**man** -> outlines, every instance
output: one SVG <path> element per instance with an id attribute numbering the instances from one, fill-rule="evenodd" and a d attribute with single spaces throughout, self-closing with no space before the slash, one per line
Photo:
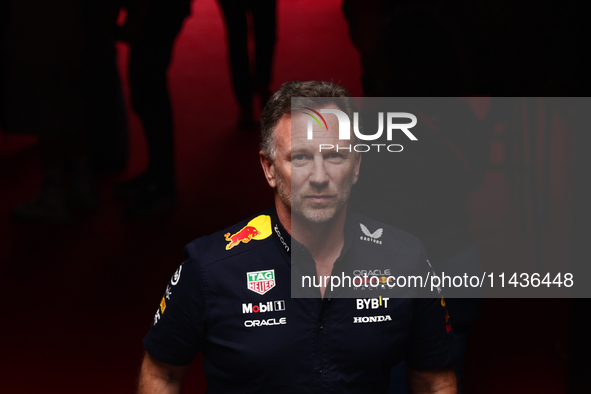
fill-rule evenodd
<path id="1" fill-rule="evenodd" d="M 306 269 L 305 262 L 312 262 L 314 274 L 320 278 L 343 271 L 362 256 L 377 263 L 393 256 L 410 272 L 425 259 L 424 250 L 417 239 L 400 231 L 348 212 L 346 206 L 352 186 L 357 182 L 362 157 L 353 152 L 318 149 L 319 143 L 329 145 L 338 143 L 338 122 L 335 116 L 325 116 L 325 128 L 315 127 L 313 141 L 306 138 L 307 115 L 323 109 L 340 110 L 353 115 L 346 90 L 330 82 L 295 82 L 285 83 L 272 97 L 266 106 L 261 120 L 263 139 L 260 160 L 265 176 L 275 195 L 275 207 L 228 229 L 194 241 L 185 248 L 187 258 L 172 277 L 144 343 L 146 350 L 139 381 L 139 393 L 178 393 L 188 365 L 199 351 L 203 352 L 205 374 L 208 380 L 208 393 L 247 392 L 289 393 L 294 392 L 387 393 L 391 367 L 406 358 L 410 388 L 416 393 L 456 393 L 455 374 L 448 367 L 456 354 L 443 299 L 379 298 L 375 303 L 377 310 L 366 308 L 363 299 L 333 298 L 338 293 L 324 284 L 311 290 L 317 297 L 291 298 L 292 258 L 304 263 L 295 267 L 298 273 Z M 363 225 L 383 228 L 383 245 L 363 240 Z M 306 109 L 296 108 L 292 114 L 291 97 L 313 98 Z"/>

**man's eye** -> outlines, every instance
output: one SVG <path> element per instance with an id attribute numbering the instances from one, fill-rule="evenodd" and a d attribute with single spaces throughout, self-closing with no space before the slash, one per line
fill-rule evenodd
<path id="1" fill-rule="evenodd" d="M 295 161 L 300 161 L 305 159 L 305 155 L 301 154 L 293 156 L 292 155 L 292 160 Z"/>
<path id="2" fill-rule="evenodd" d="M 333 159 L 337 158 L 341 158 L 342 156 L 341 154 L 336 152 L 333 152 L 329 154 L 329 158 Z"/>

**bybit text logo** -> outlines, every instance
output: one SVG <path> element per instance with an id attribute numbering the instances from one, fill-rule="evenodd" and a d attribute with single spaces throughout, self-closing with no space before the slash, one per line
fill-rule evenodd
<path id="1" fill-rule="evenodd" d="M 417 117 L 411 113 L 401 112 L 387 112 L 385 117 L 383 112 L 378 112 L 378 131 L 374 134 L 362 134 L 359 129 L 359 116 L 358 112 L 354 112 L 353 117 L 353 131 L 358 139 L 364 141 L 373 141 L 378 139 L 383 135 L 384 129 L 384 116 L 386 119 L 386 136 L 388 141 L 392 140 L 393 130 L 400 130 L 412 141 L 419 140 L 408 130 L 417 125 Z M 337 117 L 339 124 L 339 140 L 351 140 L 351 122 L 349 117 L 345 112 L 335 109 L 319 109 L 320 112 L 308 107 L 303 107 L 307 112 L 302 112 L 310 117 L 307 124 L 307 136 L 308 140 L 313 140 L 313 128 L 314 120 L 320 126 L 321 130 L 328 129 L 327 123 L 322 114 L 333 114 Z M 365 152 L 375 149 L 379 152 L 383 149 L 389 152 L 402 152 L 403 146 L 399 144 L 359 144 L 342 146 L 329 144 L 319 144 L 319 151 L 336 149 L 337 152 L 344 150 L 346 151 Z M 411 123 L 395 123 L 395 119 L 408 119 Z"/>

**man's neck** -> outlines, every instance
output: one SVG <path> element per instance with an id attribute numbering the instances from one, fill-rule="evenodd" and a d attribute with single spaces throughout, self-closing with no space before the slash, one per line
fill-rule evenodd
<path id="1" fill-rule="evenodd" d="M 346 208 L 336 214 L 334 218 L 328 222 L 318 223 L 313 223 L 304 218 L 294 217 L 289 209 L 276 201 L 276 209 L 279 220 L 288 233 L 297 241 L 308 248 L 315 260 L 317 257 L 323 261 L 323 256 L 332 255 L 336 252 L 340 253 L 344 245 L 344 230 L 346 218 Z"/>
<path id="2" fill-rule="evenodd" d="M 277 209 L 278 216 L 281 223 L 291 236 L 309 250 L 315 263 L 320 287 L 321 296 L 323 297 L 326 289 L 323 278 L 332 274 L 333 267 L 336 260 L 339 256 L 344 246 L 345 240 L 344 232 L 346 217 L 346 209 L 336 215 L 332 220 L 322 223 L 313 223 L 303 218 L 292 216 L 290 210 L 278 204 Z"/>
<path id="3" fill-rule="evenodd" d="M 336 255 L 332 262 L 338 257 L 344 245 L 344 231 L 346 216 L 346 212 L 344 210 L 331 220 L 323 223 L 312 223 L 303 218 L 295 217 L 292 216 L 291 224 L 292 236 L 309 250 L 317 263 L 325 260 L 330 256 Z"/>

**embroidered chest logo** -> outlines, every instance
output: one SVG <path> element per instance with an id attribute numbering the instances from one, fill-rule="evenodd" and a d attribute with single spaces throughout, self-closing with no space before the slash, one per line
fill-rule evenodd
<path id="1" fill-rule="evenodd" d="M 182 263 L 175 272 L 172 277 L 170 282 L 172 286 L 176 286 L 178 283 L 180 279 L 182 270 Z"/>
<path id="2" fill-rule="evenodd" d="M 248 289 L 252 291 L 261 295 L 266 293 L 273 288 L 274 288 L 276 284 L 275 279 L 274 270 L 263 270 L 265 271 L 247 272 L 247 285 Z"/>
<path id="3" fill-rule="evenodd" d="M 364 224 L 360 223 L 360 227 L 364 235 L 361 235 L 360 238 L 361 240 L 371 242 L 378 244 L 382 244 L 382 241 L 378 239 L 382 237 L 383 232 L 383 228 L 378 228 L 375 232 L 371 233 L 367 227 Z"/>
<path id="4" fill-rule="evenodd" d="M 234 234 L 228 233 L 224 234 L 225 240 L 229 242 L 225 247 L 227 251 L 238 245 L 242 242 L 247 243 L 253 239 L 258 240 L 262 240 L 267 238 L 272 234 L 271 223 L 271 219 L 269 215 L 260 215 L 250 221 L 240 230 Z"/>

